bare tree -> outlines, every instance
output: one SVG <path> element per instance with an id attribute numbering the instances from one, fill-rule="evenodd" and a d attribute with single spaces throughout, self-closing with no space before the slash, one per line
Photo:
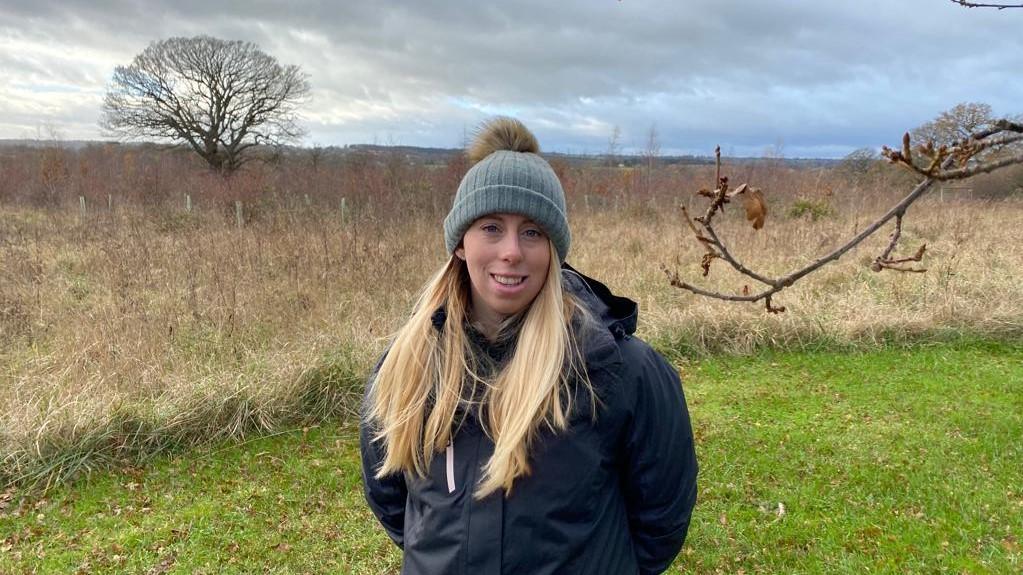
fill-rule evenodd
<path id="1" fill-rule="evenodd" d="M 297 108 L 309 94 L 309 85 L 305 75 L 297 65 L 283 65 L 251 43 L 198 36 L 191 38 L 172 38 L 154 42 L 136 56 L 129 66 L 117 66 L 105 98 L 101 126 L 111 133 L 132 138 L 158 138 L 186 144 L 206 161 L 211 168 L 229 174 L 252 158 L 251 149 L 257 146 L 278 146 L 301 137 L 303 132 L 296 122 Z"/>
<path id="2" fill-rule="evenodd" d="M 621 153 L 621 131 L 618 125 L 614 125 L 608 140 L 608 144 L 605 156 L 605 160 L 608 167 L 614 167 L 618 165 L 619 156 Z"/>
<path id="3" fill-rule="evenodd" d="M 911 136 L 915 141 L 932 142 L 937 146 L 946 145 L 951 145 L 958 141 L 965 141 L 971 134 L 990 127 L 996 119 L 993 114 L 991 106 L 981 103 L 964 102 L 956 105 L 952 108 L 942 112 L 933 120 L 925 123 L 909 132 Z"/>
<path id="4" fill-rule="evenodd" d="M 1016 146 L 1023 141 L 1023 123 L 999 119 L 989 126 L 949 145 L 936 145 L 932 140 L 913 148 L 911 134 L 905 133 L 900 149 L 883 148 L 882 155 L 892 163 L 902 166 L 922 178 L 916 186 L 882 216 L 839 247 L 806 266 L 779 277 L 769 277 L 755 271 L 735 257 L 714 227 L 714 216 L 733 199 L 743 199 L 747 216 L 756 230 L 763 226 L 767 210 L 761 191 L 744 183 L 731 191 L 727 177 L 720 175 L 720 149 L 716 150 L 717 166 L 714 190 L 700 190 L 698 194 L 710 199 L 710 204 L 703 215 L 691 219 L 686 208 L 682 209 L 687 224 L 705 251 L 702 263 L 703 275 L 707 276 L 714 261 L 721 260 L 729 264 L 735 271 L 765 286 L 755 293 L 746 286 L 741 294 L 729 294 L 712 291 L 691 284 L 680 277 L 677 271 L 662 267 L 671 285 L 702 296 L 729 301 L 746 302 L 764 301 L 768 312 L 777 313 L 785 311 L 785 307 L 772 305 L 772 296 L 840 257 L 894 219 L 894 228 L 887 248 L 875 258 L 871 266 L 874 271 L 922 272 L 927 270 L 912 266 L 922 260 L 927 245 L 920 245 L 911 257 L 892 257 L 901 235 L 902 221 L 909 206 L 923 195 L 938 181 L 957 180 L 1023 163 L 1023 151 Z M 988 150 L 1001 153 L 985 154 Z"/>
<path id="5" fill-rule="evenodd" d="M 661 148 L 658 134 L 655 123 L 652 123 L 648 131 L 645 147 L 642 152 L 646 170 L 646 189 L 647 193 L 651 193 L 652 183 L 652 173 L 660 153 Z"/>

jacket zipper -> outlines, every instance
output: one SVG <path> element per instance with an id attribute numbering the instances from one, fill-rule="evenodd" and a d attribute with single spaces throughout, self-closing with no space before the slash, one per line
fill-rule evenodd
<path id="1" fill-rule="evenodd" d="M 453 440 L 446 448 L 446 474 L 448 493 L 452 493 L 455 491 L 454 464 L 454 453 Z"/>

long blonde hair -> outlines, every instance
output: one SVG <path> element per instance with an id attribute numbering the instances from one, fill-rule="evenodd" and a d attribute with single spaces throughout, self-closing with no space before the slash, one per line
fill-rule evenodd
<path id="1" fill-rule="evenodd" d="M 407 471 L 425 477 L 433 455 L 451 443 L 460 401 L 464 400 L 465 382 L 483 383 L 484 429 L 494 442 L 494 453 L 485 464 L 474 496 L 481 498 L 501 488 L 510 493 L 514 480 L 530 473 L 529 452 L 542 428 L 562 432 L 567 426 L 575 392 L 572 386 L 581 385 L 595 406 L 593 394 L 573 331 L 573 317 L 587 317 L 584 309 L 573 296 L 563 291 L 558 255 L 552 245 L 551 260 L 544 286 L 518 322 L 517 340 L 511 358 L 488 380 L 475 372 L 465 328 L 470 300 L 469 276 L 463 261 L 453 256 L 427 284 L 414 307 L 410 318 L 398 332 L 371 385 L 367 422 L 378 429 L 373 440 L 383 442 L 385 456 L 376 477 Z M 433 326 L 434 313 L 443 306 L 447 314 L 442 330 Z"/>

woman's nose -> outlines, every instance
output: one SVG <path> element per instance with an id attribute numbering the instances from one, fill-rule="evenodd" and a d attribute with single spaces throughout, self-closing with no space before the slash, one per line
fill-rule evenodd
<path id="1" fill-rule="evenodd" d="M 518 235 L 516 234 L 509 234 L 501 241 L 501 259 L 510 262 L 517 262 L 522 259 L 522 252 Z"/>

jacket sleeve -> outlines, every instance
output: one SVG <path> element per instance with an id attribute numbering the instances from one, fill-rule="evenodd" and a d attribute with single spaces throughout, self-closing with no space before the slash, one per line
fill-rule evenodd
<path id="1" fill-rule="evenodd" d="M 623 381 L 631 407 L 624 431 L 624 455 L 623 486 L 632 537 L 640 573 L 644 575 L 658 574 L 667 569 L 680 550 L 686 537 L 696 497 L 697 462 L 691 425 L 680 379 L 676 371 L 662 356 L 638 339 L 630 338 L 622 343 L 629 350 L 624 356 Z"/>
<path id="2" fill-rule="evenodd" d="M 408 495 L 406 483 L 403 474 L 397 473 L 378 479 L 374 476 L 384 457 L 383 449 L 380 443 L 372 440 L 375 430 L 374 426 L 368 421 L 366 415 L 370 388 L 373 380 L 372 375 L 366 385 L 366 391 L 363 403 L 360 425 L 360 444 L 364 495 L 370 508 L 389 536 L 399 548 L 403 548 L 406 500 Z"/>

